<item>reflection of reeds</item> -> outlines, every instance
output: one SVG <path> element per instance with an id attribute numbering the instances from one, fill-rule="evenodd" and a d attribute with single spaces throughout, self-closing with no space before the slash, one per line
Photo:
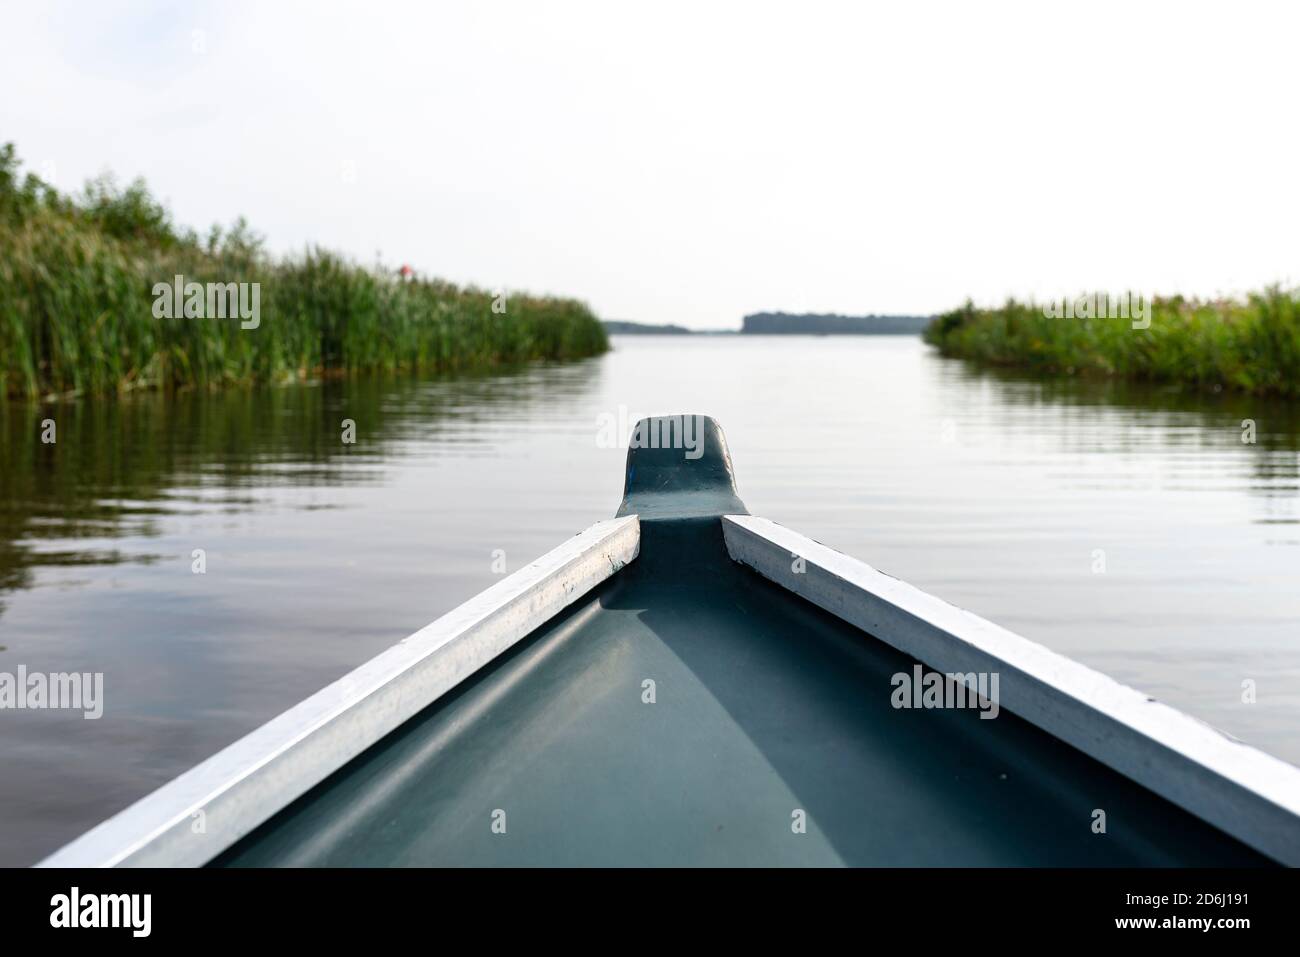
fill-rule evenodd
<path id="1" fill-rule="evenodd" d="M 269 507 L 334 508 L 339 501 L 296 498 L 293 506 L 269 492 L 278 488 L 351 489 L 387 481 L 388 472 L 375 467 L 415 448 L 420 456 L 453 442 L 459 450 L 493 447 L 492 429 L 511 416 L 535 415 L 538 405 L 572 422 L 579 414 L 577 407 L 602 374 L 598 365 L 580 362 L 450 374 L 434 382 L 422 377 L 374 375 L 324 381 L 317 387 L 233 387 L 218 391 L 139 392 L 110 401 L 83 399 L 47 402 L 0 401 L 0 614 L 6 593 L 33 585 L 38 570 L 101 564 L 146 564 L 156 557 L 148 540 L 166 533 L 179 516 L 207 512 L 256 513 Z M 360 441 L 350 446 L 340 440 L 341 421 L 346 417 L 355 420 Z M 57 421 L 57 443 L 42 442 L 42 420 Z"/>
<path id="2" fill-rule="evenodd" d="M 568 358 L 597 354 L 608 348 L 603 326 L 583 303 L 567 299 L 510 294 L 503 312 L 493 310 L 493 293 L 434 280 L 404 278 L 380 269 L 366 269 L 319 249 L 283 261 L 270 258 L 244 229 L 206 240 L 172 226 L 168 214 L 139 183 L 120 191 L 107 182 L 92 185 L 82 199 L 67 199 L 30 175 L 20 182 L 12 146 L 0 148 L 0 395 L 111 391 L 139 387 L 207 386 L 239 381 L 267 381 L 338 372 L 471 369 L 538 358 Z M 155 319 L 153 285 L 181 274 L 188 282 L 260 282 L 260 326 L 242 330 L 237 319 Z"/>
<path id="3" fill-rule="evenodd" d="M 1268 394 L 1300 396 L 1300 294 L 1273 288 L 1241 300 L 1191 301 L 1178 297 L 1152 300 L 1149 329 L 1135 329 L 1127 318 L 1051 318 L 1040 305 L 1010 301 L 998 309 L 979 309 L 970 304 L 936 318 L 924 335 L 945 354 L 998 365 L 1020 366 L 1058 374 L 1095 374 L 1161 382 L 1174 382 Z"/>

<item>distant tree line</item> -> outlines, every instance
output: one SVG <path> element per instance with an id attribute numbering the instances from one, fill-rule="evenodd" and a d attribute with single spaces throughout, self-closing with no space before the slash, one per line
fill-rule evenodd
<path id="1" fill-rule="evenodd" d="M 692 330 L 673 324 L 653 324 L 616 320 L 603 320 L 603 325 L 607 334 L 675 334 L 691 334 Z"/>
<path id="2" fill-rule="evenodd" d="M 744 317 L 741 332 L 745 334 L 814 334 L 825 335 L 848 334 L 880 334 L 909 335 L 920 334 L 931 321 L 932 317 L 911 315 L 880 315 L 848 316 L 836 314 L 794 314 L 775 312 L 750 314 Z"/>

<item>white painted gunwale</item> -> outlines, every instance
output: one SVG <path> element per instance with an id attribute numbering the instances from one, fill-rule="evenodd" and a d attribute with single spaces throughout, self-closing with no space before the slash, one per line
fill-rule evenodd
<path id="1" fill-rule="evenodd" d="M 194 866 L 206 863 L 636 558 L 641 535 L 637 516 L 599 522 L 458 607 L 91 830 L 39 863 L 43 867 Z M 194 831 L 201 812 L 203 830 Z"/>
<path id="2" fill-rule="evenodd" d="M 736 514 L 721 519 L 730 558 L 937 671 L 948 673 L 999 672 L 999 705 L 1265 854 L 1289 866 L 1300 866 L 1300 769 L 1240 742 L 1203 723 L 1087 667 L 767 519 Z M 793 570 L 795 555 L 803 559 L 803 572 Z"/>

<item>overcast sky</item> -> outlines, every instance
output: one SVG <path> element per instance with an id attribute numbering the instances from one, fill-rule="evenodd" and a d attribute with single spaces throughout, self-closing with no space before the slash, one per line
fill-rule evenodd
<path id="1" fill-rule="evenodd" d="M 1300 277 L 1300 5 L 1167 3 L 817 5 L 467 3 L 400 6 L 383 3 L 6 3 L 0 75 L 0 140 L 13 140 L 27 165 L 71 189 L 102 170 L 146 178 L 184 224 L 200 226 L 245 214 L 277 252 L 318 244 L 466 283 L 581 296 L 604 317 L 723 329 L 753 310 L 932 313 L 962 302 L 1102 289 L 1221 295 Z"/>

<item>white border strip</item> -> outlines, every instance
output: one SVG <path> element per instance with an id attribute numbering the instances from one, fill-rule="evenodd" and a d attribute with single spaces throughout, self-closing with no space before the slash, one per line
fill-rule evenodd
<path id="1" fill-rule="evenodd" d="M 473 598 L 70 843 L 37 865 L 45 867 L 149 866 L 196 866 L 207 862 L 637 557 L 641 538 L 637 516 L 599 522 Z M 204 832 L 194 833 L 200 819 Z"/>
<path id="2" fill-rule="evenodd" d="M 934 669 L 947 673 L 999 672 L 1000 705 L 1270 857 L 1292 866 L 1300 865 L 1300 769 L 1245 745 L 1186 715 L 1104 675 L 766 519 L 749 516 L 723 516 L 725 544 L 732 559 Z M 798 574 L 792 568 L 794 556 L 803 557 L 805 570 Z"/>

